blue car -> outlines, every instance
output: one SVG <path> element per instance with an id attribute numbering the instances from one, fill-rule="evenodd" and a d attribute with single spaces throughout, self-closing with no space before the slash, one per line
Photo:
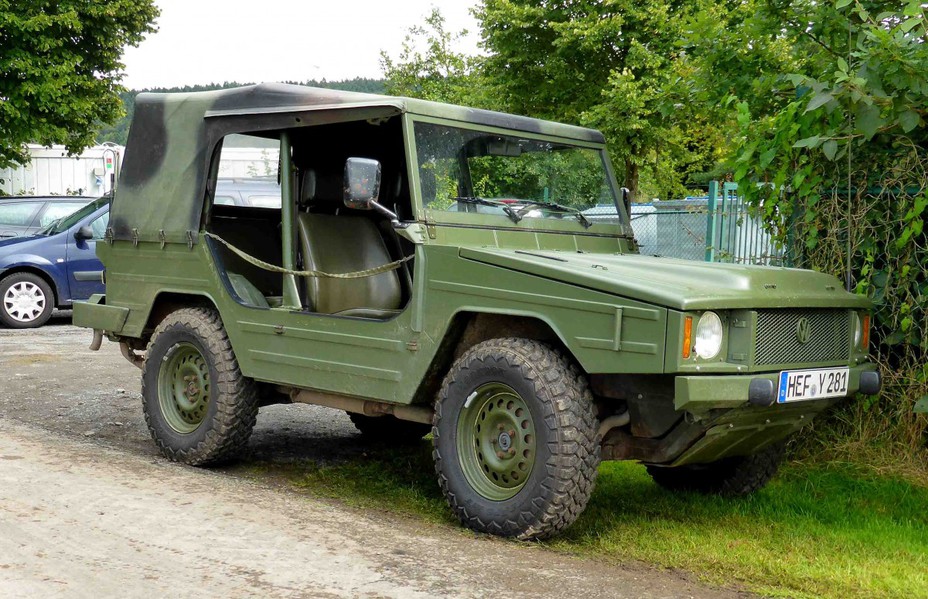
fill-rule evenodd
<path id="1" fill-rule="evenodd" d="M 109 196 L 95 200 L 68 216 L 54 222 L 37 234 L 0 241 L 0 323 L 8 327 L 21 329 L 39 327 L 47 322 L 55 307 L 69 308 L 74 300 L 85 300 L 95 293 L 104 293 L 102 274 L 103 268 L 95 253 L 95 243 L 103 239 L 109 220 Z"/>

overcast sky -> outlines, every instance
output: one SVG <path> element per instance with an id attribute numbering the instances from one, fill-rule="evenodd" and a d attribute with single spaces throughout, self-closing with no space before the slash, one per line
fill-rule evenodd
<path id="1" fill-rule="evenodd" d="M 477 0 L 328 0 L 324 2 L 309 0 L 155 0 L 161 11 L 158 32 L 150 36 L 137 48 L 128 48 L 124 56 L 126 68 L 125 86 L 132 89 L 214 83 L 229 81 L 250 82 L 321 79 L 336 80 L 358 77 L 380 77 L 379 55 L 383 49 L 396 58 L 409 27 L 423 22 L 433 5 L 441 10 L 449 31 L 470 30 L 471 36 L 459 49 L 471 53 L 477 52 L 477 24 L 469 12 Z"/>

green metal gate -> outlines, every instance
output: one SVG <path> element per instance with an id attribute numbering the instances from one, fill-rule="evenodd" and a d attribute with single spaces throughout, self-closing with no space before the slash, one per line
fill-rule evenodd
<path id="1" fill-rule="evenodd" d="M 788 261 L 785 248 L 772 237 L 757 209 L 745 203 L 738 193 L 738 187 L 736 183 L 712 181 L 709 185 L 707 205 L 705 261 L 750 264 L 775 265 L 786 265 Z"/>

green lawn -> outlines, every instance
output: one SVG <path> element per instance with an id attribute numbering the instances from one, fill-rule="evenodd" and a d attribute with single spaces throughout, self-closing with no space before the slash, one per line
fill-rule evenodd
<path id="1" fill-rule="evenodd" d="M 544 544 L 553 550 L 610 560 L 639 560 L 662 566 L 681 568 L 715 584 L 740 586 L 769 595 L 842 597 L 928 596 L 928 489 L 905 480 L 877 475 L 850 465 L 787 464 L 771 484 L 751 498 L 736 500 L 666 492 L 652 483 L 641 465 L 626 463 L 606 463 L 601 466 L 597 488 L 584 515 L 562 536 Z M 287 477 L 296 488 L 314 495 L 336 498 L 349 504 L 399 512 L 456 526 L 434 482 L 429 446 L 424 446 L 386 457 L 372 456 L 322 468 L 309 463 L 288 467 Z"/>

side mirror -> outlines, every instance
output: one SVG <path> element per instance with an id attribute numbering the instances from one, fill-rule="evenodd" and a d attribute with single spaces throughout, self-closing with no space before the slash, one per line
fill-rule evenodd
<path id="1" fill-rule="evenodd" d="M 621 187 L 622 194 L 622 198 L 623 204 L 626 210 L 627 217 L 631 220 L 631 194 L 629 189 L 625 187 Z"/>
<path id="2" fill-rule="evenodd" d="M 75 240 L 80 241 L 92 240 L 94 236 L 91 227 L 86 225 L 79 228 L 74 234 Z"/>
<path id="3" fill-rule="evenodd" d="M 379 161 L 371 159 L 352 157 L 347 159 L 345 167 L 344 186 L 344 203 L 346 207 L 357 209 L 368 210 L 375 208 L 379 196 L 381 180 L 381 165 Z"/>

